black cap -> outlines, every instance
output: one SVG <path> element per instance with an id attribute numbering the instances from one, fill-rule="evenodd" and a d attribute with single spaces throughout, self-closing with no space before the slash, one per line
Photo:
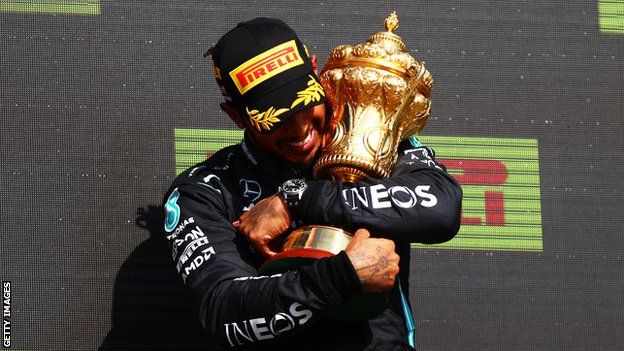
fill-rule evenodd
<path id="1" fill-rule="evenodd" d="M 246 22 L 242 22 L 223 36 L 212 50 L 212 56 L 216 79 L 226 100 L 235 105 L 259 132 L 267 134 L 275 130 L 283 121 L 296 112 L 324 103 L 325 93 L 313 69 L 307 48 L 302 44 L 292 29 L 281 20 L 266 18 L 257 18 Z"/>

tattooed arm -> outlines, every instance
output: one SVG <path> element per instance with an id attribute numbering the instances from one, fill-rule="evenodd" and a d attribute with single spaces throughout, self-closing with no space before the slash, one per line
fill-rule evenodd
<path id="1" fill-rule="evenodd" d="M 369 230 L 359 229 L 355 234 L 349 245 L 345 250 L 362 284 L 363 291 L 370 292 L 378 292 L 390 290 L 393 286 L 399 270 L 399 257 L 395 252 L 395 244 L 391 240 L 379 238 L 370 238 Z M 266 257 L 276 254 L 268 247 L 271 240 L 287 230 L 291 219 L 280 196 L 274 195 L 259 202 L 252 210 L 245 213 L 241 216 L 239 221 L 234 222 L 234 226 L 244 235 L 260 254 Z"/>
<path id="2" fill-rule="evenodd" d="M 370 233 L 365 229 L 359 229 L 355 234 L 346 250 L 345 250 L 361 282 L 363 291 L 368 292 L 375 292 L 388 291 L 393 287 L 396 277 L 399 272 L 399 257 L 395 252 L 395 246 L 393 241 L 387 239 L 377 238 L 370 238 Z"/>

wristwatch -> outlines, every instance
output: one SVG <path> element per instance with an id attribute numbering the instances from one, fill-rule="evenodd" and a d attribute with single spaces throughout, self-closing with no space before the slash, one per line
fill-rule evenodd
<path id="1" fill-rule="evenodd" d="M 286 203 L 289 208 L 293 208 L 297 207 L 304 193 L 308 186 L 304 179 L 292 179 L 284 182 L 279 188 L 279 190 Z"/>

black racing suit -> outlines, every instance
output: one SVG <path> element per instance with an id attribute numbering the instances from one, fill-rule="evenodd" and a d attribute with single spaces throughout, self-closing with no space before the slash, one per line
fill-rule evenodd
<path id="1" fill-rule="evenodd" d="M 432 150 L 423 146 L 413 137 L 400 144 L 398 161 L 389 179 L 367 179 L 354 183 L 313 180 L 310 173 L 297 170 L 281 159 L 260 153 L 247 141 L 222 149 L 208 159 L 179 175 L 165 196 L 165 229 L 173 260 L 182 279 L 198 303 L 200 323 L 214 338 L 215 343 L 223 346 L 273 350 L 410 350 L 413 339 L 413 322 L 408 297 L 410 242 L 435 243 L 450 240 L 459 230 L 462 191 L 458 184 L 434 158 Z M 276 193 L 283 182 L 295 178 L 309 178 L 307 189 L 293 216 L 298 225 L 313 224 L 332 225 L 353 231 L 362 227 L 368 228 L 373 236 L 392 239 L 401 258 L 399 279 L 392 290 L 388 292 L 389 306 L 380 316 L 365 322 L 342 322 L 323 318 L 323 312 L 340 306 L 363 288 L 345 251 L 333 257 L 320 259 L 313 264 L 272 276 L 262 276 L 257 271 L 263 261 L 231 223 L 260 200 Z"/>

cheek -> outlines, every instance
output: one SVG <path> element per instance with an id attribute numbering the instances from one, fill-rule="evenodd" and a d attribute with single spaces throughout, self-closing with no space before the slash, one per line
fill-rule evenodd
<path id="1" fill-rule="evenodd" d="M 279 151 L 281 148 L 281 144 L 280 140 L 284 139 L 283 138 L 282 133 L 278 133 L 278 131 L 277 131 L 272 134 L 264 136 L 264 140 L 263 141 L 266 148 L 271 150 L 275 152 Z"/>
<path id="2" fill-rule="evenodd" d="M 252 127 L 245 128 L 246 129 L 254 143 L 262 149 L 269 151 L 275 152 L 278 150 L 277 139 L 275 134 L 265 135 L 260 133 Z"/>
<path id="3" fill-rule="evenodd" d="M 320 127 L 325 127 L 328 121 L 330 116 L 326 113 L 327 111 L 324 105 L 318 105 L 317 110 L 315 110 L 315 119 Z"/>

